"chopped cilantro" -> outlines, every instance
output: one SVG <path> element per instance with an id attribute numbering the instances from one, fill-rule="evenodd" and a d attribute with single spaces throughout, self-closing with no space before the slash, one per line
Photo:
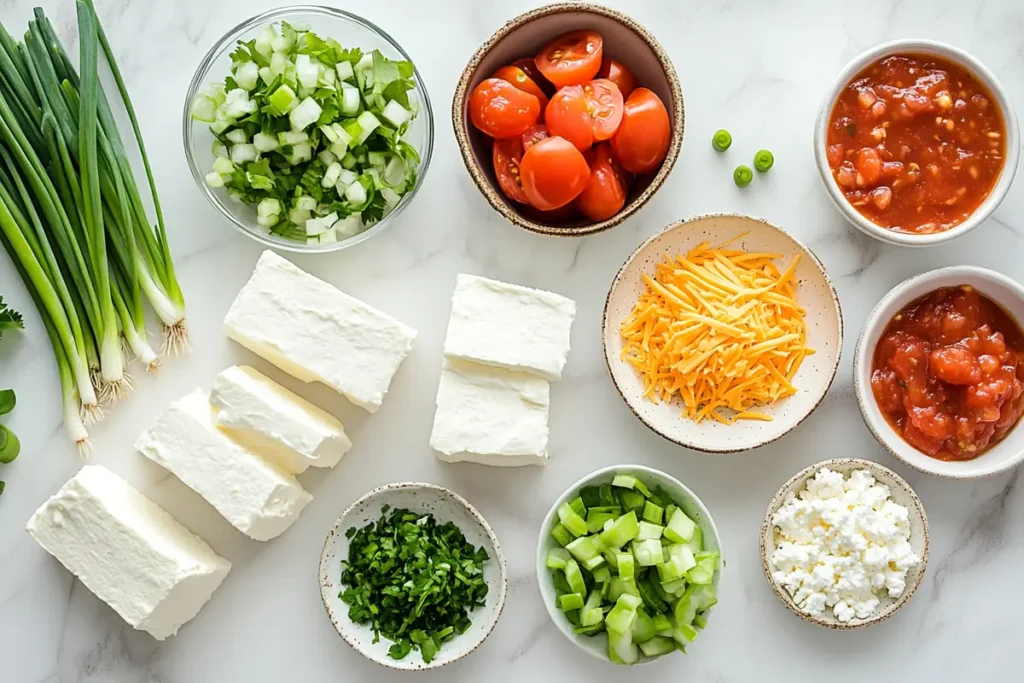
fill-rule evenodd
<path id="1" fill-rule="evenodd" d="M 22 317 L 18 312 L 11 309 L 5 304 L 2 296 L 0 296 L 0 338 L 2 338 L 4 332 L 16 329 L 23 329 L 23 321 Z"/>

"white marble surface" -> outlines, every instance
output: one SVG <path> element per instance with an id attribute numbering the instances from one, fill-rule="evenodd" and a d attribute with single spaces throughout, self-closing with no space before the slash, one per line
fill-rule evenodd
<path id="1" fill-rule="evenodd" d="M 204 51 L 235 22 L 275 4 L 270 0 L 97 0 L 147 135 L 168 218 L 179 276 L 188 300 L 194 354 L 169 364 L 93 432 L 96 462 L 108 466 L 158 501 L 235 564 L 230 576 L 198 618 L 162 645 L 131 629 L 31 541 L 22 528 L 32 511 L 81 465 L 61 429 L 57 377 L 38 318 L 29 310 L 27 332 L 0 343 L 0 384 L 16 388 L 21 404 L 8 422 L 25 443 L 23 455 L 0 473 L 8 485 L 0 504 L 0 679 L 6 683 L 92 682 L 397 681 L 401 678 L 362 659 L 333 632 L 320 603 L 315 570 L 324 535 L 340 510 L 371 487 L 397 480 L 426 480 L 454 488 L 476 504 L 494 526 L 507 555 L 511 581 L 508 605 L 492 637 L 470 658 L 420 678 L 424 681 L 616 681 L 622 672 L 592 659 L 566 642 L 549 621 L 538 595 L 532 567 L 538 526 L 551 501 L 575 479 L 600 466 L 631 461 L 666 469 L 695 489 L 716 517 L 728 557 L 719 607 L 690 654 L 655 663 L 641 674 L 695 681 L 811 680 L 1020 680 L 1019 574 L 1024 560 L 1024 502 L 1019 472 L 966 484 L 919 475 L 893 463 L 865 430 L 853 400 L 850 361 L 858 330 L 871 307 L 894 283 L 934 266 L 968 262 L 1024 279 L 1024 178 L 983 228 L 950 245 L 917 252 L 885 246 L 850 229 L 829 204 L 820 186 L 809 146 L 819 98 L 845 61 L 873 44 L 896 37 L 930 37 L 951 42 L 974 53 L 1002 79 L 1019 111 L 1024 109 L 1024 5 L 1018 0 L 868 0 L 843 4 L 813 0 L 643 1 L 612 3 L 652 29 L 674 58 L 687 103 L 686 139 L 676 171 L 644 212 L 607 234 L 570 242 L 534 236 L 507 225 L 481 198 L 462 167 L 447 115 L 456 80 L 473 50 L 509 17 L 537 3 L 530 0 L 350 1 L 344 5 L 387 28 L 410 52 L 425 78 L 438 115 L 435 158 L 421 195 L 392 230 L 357 248 L 328 257 L 299 259 L 297 263 L 420 330 L 420 336 L 381 411 L 371 417 L 320 387 L 301 391 L 343 418 L 356 445 L 336 470 L 299 477 L 316 496 L 294 528 L 269 545 L 250 541 L 230 527 L 204 501 L 131 449 L 135 436 L 166 404 L 236 361 L 262 363 L 224 338 L 219 323 L 261 249 L 233 231 L 201 197 L 187 171 L 179 131 L 183 93 Z M 757 452 L 714 458 L 675 447 L 645 429 L 615 395 L 601 356 L 599 325 L 605 291 L 616 269 L 639 241 L 676 219 L 711 211 L 744 211 L 778 222 L 809 244 L 829 268 L 842 300 L 848 331 L 838 380 L 820 409 L 791 435 Z M 922 497 L 931 521 L 933 555 L 922 590 L 898 617 L 865 632 L 839 633 L 816 629 L 791 615 L 768 590 L 758 562 L 758 528 L 765 507 L 778 486 L 803 466 L 836 455 L 877 459 L 904 474 Z M 456 273 L 465 271 L 554 290 L 577 299 L 579 310 L 565 380 L 552 387 L 552 460 L 548 467 L 508 471 L 437 462 L 427 444 L 449 301 Z M 763 146 L 776 152 L 775 169 L 742 192 L 731 183 L 732 167 Z M 0 255 L 0 290 L 16 307 L 32 308 L 5 255 Z M 30 0 L 0 0 L 0 20 L 20 35 L 30 14 Z M 74 34 L 72 0 L 43 2 L 64 37 Z M 736 142 L 727 159 L 714 155 L 708 140 L 718 127 L 730 128 Z"/>

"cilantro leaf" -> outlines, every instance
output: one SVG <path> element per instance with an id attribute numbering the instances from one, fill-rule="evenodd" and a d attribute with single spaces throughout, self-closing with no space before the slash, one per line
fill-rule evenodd
<path id="1" fill-rule="evenodd" d="M 383 218 L 386 206 L 386 201 L 380 191 L 374 191 L 372 198 L 367 206 L 361 211 L 361 219 L 365 225 L 370 225 L 377 222 Z"/>
<path id="2" fill-rule="evenodd" d="M 23 329 L 24 327 L 22 315 L 11 309 L 4 303 L 2 295 L 0 297 L 0 338 L 2 338 L 4 332 L 16 329 Z"/>

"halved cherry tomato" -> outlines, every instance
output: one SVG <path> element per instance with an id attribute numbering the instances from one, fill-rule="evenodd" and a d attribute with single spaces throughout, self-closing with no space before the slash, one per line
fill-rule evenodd
<path id="1" fill-rule="evenodd" d="M 591 122 L 592 133 L 595 141 L 600 141 L 610 139 L 618 128 L 622 120 L 624 105 L 623 98 L 617 86 L 609 80 L 603 79 L 595 79 L 584 85 L 583 89 Z"/>
<path id="2" fill-rule="evenodd" d="M 580 30 L 563 34 L 544 47 L 535 59 L 537 67 L 557 88 L 569 85 L 580 85 L 594 78 L 600 68 L 603 54 L 603 40 L 600 34 L 591 30 Z"/>
<path id="3" fill-rule="evenodd" d="M 537 124 L 526 130 L 522 135 L 522 143 L 524 150 L 529 148 L 538 142 L 552 136 L 545 124 Z"/>
<path id="4" fill-rule="evenodd" d="M 582 214 L 593 221 L 603 221 L 617 214 L 625 205 L 629 182 L 614 156 L 608 143 L 602 143 L 589 150 L 585 157 L 591 169 L 590 182 L 584 191 L 577 197 L 575 204 Z"/>
<path id="5" fill-rule="evenodd" d="M 523 189 L 531 205 L 543 211 L 557 209 L 573 201 L 587 186 L 590 176 L 590 170 L 583 156 L 578 149 L 565 139 L 555 136 L 539 142 L 526 151 L 521 161 L 520 168 Z"/>
<path id="6" fill-rule="evenodd" d="M 471 95 L 469 102 L 469 111 L 473 125 L 486 134 L 497 139 L 516 137 L 536 122 L 540 114 L 540 105 L 537 97 L 521 90 L 504 80 L 491 78 L 480 83 Z"/>
<path id="7" fill-rule="evenodd" d="M 665 106 L 657 95 L 648 89 L 640 87 L 636 89 L 626 101 L 621 125 L 611 140 L 611 148 L 624 169 L 632 173 L 639 174 L 651 172 L 659 166 L 666 156 L 670 144 L 671 128 L 669 117 Z"/>
<path id="8" fill-rule="evenodd" d="M 557 89 L 538 69 L 534 59 L 529 57 L 525 57 L 515 61 L 511 65 L 521 69 L 537 84 L 547 97 L 553 95 Z"/>
<path id="9" fill-rule="evenodd" d="M 598 78 L 610 80 L 618 86 L 623 98 L 628 98 L 638 84 L 636 79 L 632 73 L 621 63 L 608 57 L 604 57 L 601 68 L 598 72 Z"/>
<path id="10" fill-rule="evenodd" d="M 494 141 L 492 154 L 494 170 L 500 186 L 505 195 L 516 202 L 527 204 L 528 200 L 523 190 L 520 172 L 520 166 L 524 151 L 520 140 L 515 138 Z"/>
<path id="11" fill-rule="evenodd" d="M 492 77 L 507 81 L 520 90 L 532 94 L 538 98 L 540 106 L 541 120 L 548 102 L 548 97 L 543 91 L 529 76 L 525 71 L 518 67 L 514 66 L 506 66 L 499 69 Z"/>
<path id="12" fill-rule="evenodd" d="M 588 150 L 593 143 L 593 136 L 591 119 L 588 109 L 588 103 L 582 86 L 574 85 L 561 88 L 550 100 L 545 113 L 545 121 L 551 134 L 559 136 L 568 140 L 581 151 Z"/>

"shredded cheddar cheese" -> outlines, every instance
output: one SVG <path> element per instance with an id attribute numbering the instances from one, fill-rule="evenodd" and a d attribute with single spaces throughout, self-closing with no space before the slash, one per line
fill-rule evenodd
<path id="1" fill-rule="evenodd" d="M 771 253 L 751 253 L 725 247 L 740 236 L 718 246 L 702 243 L 685 255 L 668 256 L 656 267 L 655 278 L 643 273 L 644 291 L 620 329 L 624 342 L 622 357 L 642 374 L 645 384 L 644 396 L 655 402 L 680 399 L 684 406 L 683 415 L 699 423 L 707 417 L 728 425 L 740 419 L 771 421 L 772 417 L 754 408 L 771 404 L 798 391 L 792 382 L 804 358 L 815 351 L 806 346 L 805 311 L 795 302 L 795 272 L 799 254 L 782 273 L 773 262 L 783 255 Z"/>

